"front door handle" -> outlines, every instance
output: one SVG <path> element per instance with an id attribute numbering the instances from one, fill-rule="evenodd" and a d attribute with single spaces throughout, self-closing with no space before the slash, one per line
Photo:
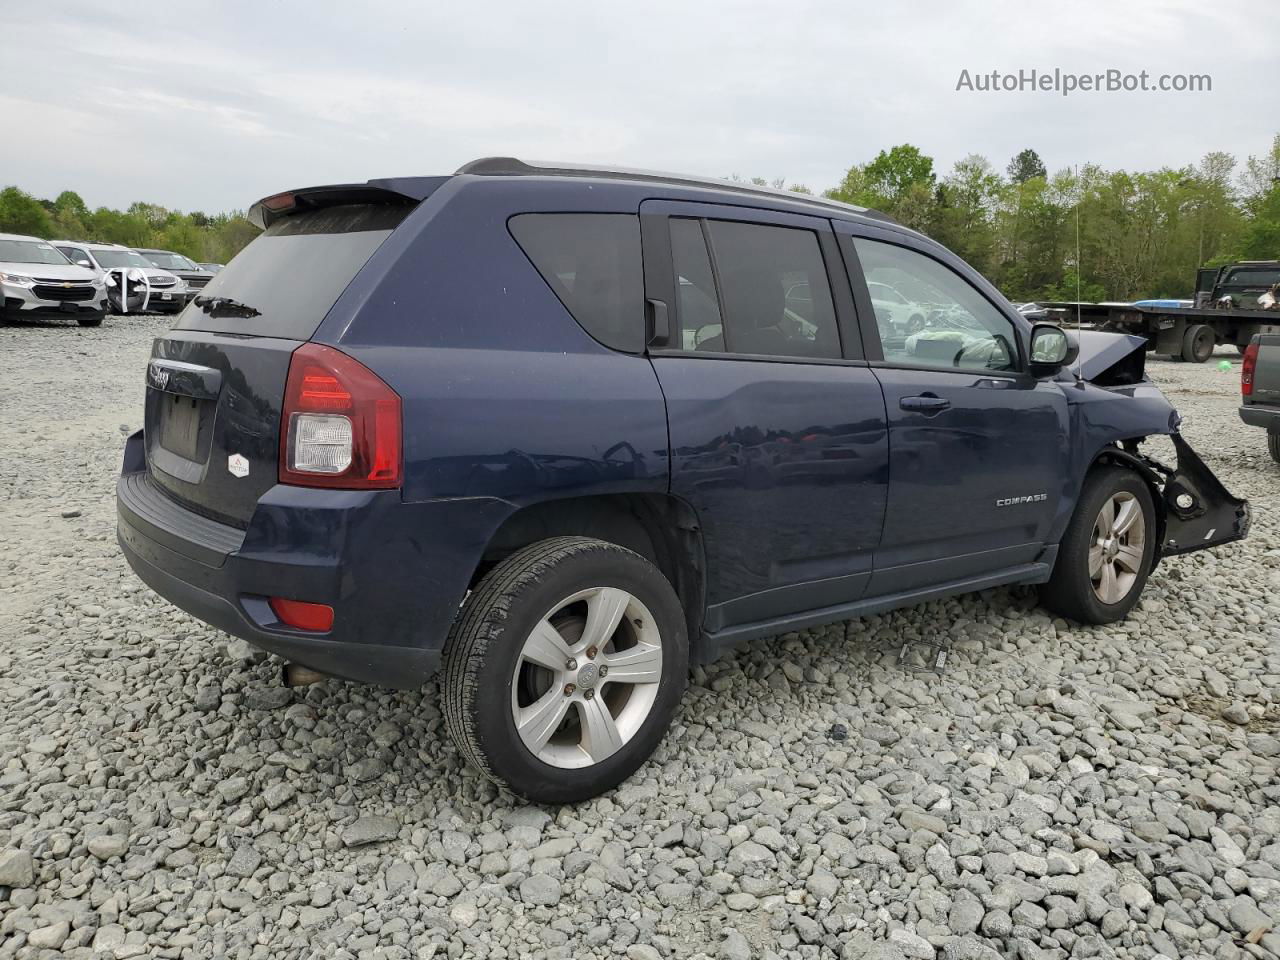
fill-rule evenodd
<path id="1" fill-rule="evenodd" d="M 930 395 L 900 397 L 900 408 L 907 411 L 920 412 L 928 415 L 940 412 L 950 407 L 951 402 L 946 399 Z"/>

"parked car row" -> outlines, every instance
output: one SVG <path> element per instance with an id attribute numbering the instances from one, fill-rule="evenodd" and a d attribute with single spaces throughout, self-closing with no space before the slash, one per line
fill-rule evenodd
<path id="1" fill-rule="evenodd" d="M 37 237 L 0 233 L 0 316 L 4 319 L 63 317 L 74 317 L 81 326 L 99 326 L 107 313 L 178 312 L 210 281 L 221 264 L 199 264 L 176 252 L 153 249 L 133 249 L 117 244 L 62 240 L 47 241 Z"/>

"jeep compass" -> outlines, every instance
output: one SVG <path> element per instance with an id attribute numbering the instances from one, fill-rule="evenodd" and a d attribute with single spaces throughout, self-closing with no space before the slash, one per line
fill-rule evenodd
<path id="1" fill-rule="evenodd" d="M 754 186 L 638 171 L 538 165 L 490 157 L 453 174 L 296 189 L 262 199 L 250 212 L 264 232 L 217 274 L 155 343 L 147 370 L 145 427 L 128 439 L 117 489 L 120 547 L 149 587 L 195 616 L 315 674 L 409 688 L 438 673 L 448 727 L 460 750 L 485 776 L 534 801 L 571 802 L 613 787 L 639 767 L 658 744 L 682 696 L 689 667 L 744 641 L 1000 584 L 1039 584 L 1045 607 L 1078 622 L 1104 624 L 1126 616 L 1161 558 L 1243 538 L 1249 506 L 1230 495 L 1178 434 L 1179 416 L 1144 374 L 1144 340 L 1030 322 L 982 277 L 942 246 L 874 211 Z M 1171 436 L 1178 461 L 1164 465 L 1141 448 L 1151 435 Z M 904 324 L 897 299 L 915 308 Z"/>

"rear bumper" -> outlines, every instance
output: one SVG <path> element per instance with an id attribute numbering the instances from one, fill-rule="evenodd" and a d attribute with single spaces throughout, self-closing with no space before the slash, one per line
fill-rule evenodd
<path id="1" fill-rule="evenodd" d="M 118 525 L 118 542 L 132 569 L 149 588 L 181 609 L 207 623 L 273 654 L 329 675 L 388 687 L 409 688 L 418 686 L 439 668 L 441 651 L 348 641 L 330 637 L 318 638 L 284 628 L 270 629 L 252 620 L 245 603 L 274 620 L 266 601 L 231 597 L 204 590 L 171 571 L 176 563 L 181 568 L 182 558 L 152 542 L 145 542 L 138 530 L 121 512 Z M 156 562 L 167 555 L 168 564 Z"/>
<path id="2" fill-rule="evenodd" d="M 508 509 L 502 502 L 483 500 L 417 504 L 401 502 L 399 491 L 330 491 L 277 485 L 262 497 L 247 530 L 211 521 L 176 504 L 147 478 L 141 431 L 126 443 L 125 468 L 117 484 L 117 535 L 122 552 L 137 575 L 155 592 L 197 618 L 262 649 L 318 671 L 351 680 L 399 688 L 417 687 L 438 669 L 443 645 L 487 540 Z M 267 600 L 273 596 L 331 605 L 335 612 L 333 628 L 323 633 L 292 628 L 278 621 Z"/>
<path id="3" fill-rule="evenodd" d="M 1266 429 L 1272 432 L 1280 432 L 1280 407 L 1276 407 L 1261 405 L 1242 405 L 1239 409 L 1240 418 L 1245 424 Z"/>

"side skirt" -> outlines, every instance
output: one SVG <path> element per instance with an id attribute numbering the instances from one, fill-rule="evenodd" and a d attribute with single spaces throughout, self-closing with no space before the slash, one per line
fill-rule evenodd
<path id="1" fill-rule="evenodd" d="M 890 595 L 869 598 L 751 623 L 738 625 L 714 632 L 704 631 L 695 662 L 706 663 L 713 661 L 729 649 L 751 640 L 887 611 L 953 595 L 974 592 L 1012 583 L 1034 584 L 1047 582 L 1051 574 L 1056 553 L 1056 548 L 1046 551 L 1042 560 L 936 586 L 912 590 Z"/>

